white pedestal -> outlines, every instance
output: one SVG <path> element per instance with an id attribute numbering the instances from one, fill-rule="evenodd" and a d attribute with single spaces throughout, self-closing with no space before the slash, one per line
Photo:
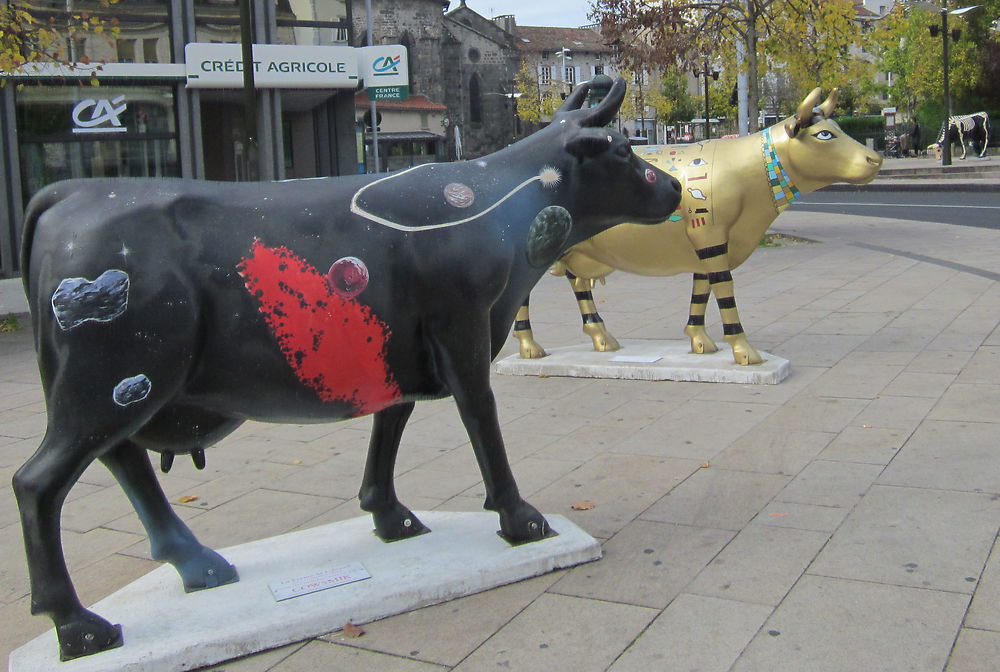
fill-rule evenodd
<path id="1" fill-rule="evenodd" d="M 546 516 L 558 536 L 513 547 L 496 535 L 499 523 L 496 513 L 416 512 L 432 532 L 400 542 L 385 543 L 373 534 L 371 517 L 367 516 L 235 546 L 219 551 L 239 570 L 240 582 L 186 595 L 173 567 L 160 567 L 93 606 L 93 611 L 123 628 L 125 646 L 60 664 L 54 629 L 10 653 L 9 672 L 33 672 L 58 669 L 62 672 L 113 672 L 190 670 L 338 630 L 348 622 L 360 624 L 601 558 L 600 544 L 563 516 Z M 372 578 L 277 602 L 268 585 L 353 563 L 361 563 Z"/>
<path id="2" fill-rule="evenodd" d="M 496 373 L 508 375 L 581 377 L 658 381 L 665 380 L 696 382 L 752 384 L 778 384 L 790 374 L 789 361 L 759 350 L 764 362 L 757 365 L 743 366 L 735 363 L 729 346 L 723 342 L 717 352 L 709 354 L 695 354 L 690 352 L 690 343 L 684 341 L 621 340 L 622 349 L 614 352 L 596 352 L 590 343 L 547 350 L 549 356 L 538 359 L 523 359 L 515 354 L 495 362 L 493 368 Z"/>

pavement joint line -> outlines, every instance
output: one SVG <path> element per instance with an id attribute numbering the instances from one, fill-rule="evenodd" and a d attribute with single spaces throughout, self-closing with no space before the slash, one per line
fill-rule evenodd
<path id="1" fill-rule="evenodd" d="M 995 281 L 1000 281 L 1000 273 L 996 273 L 991 271 L 950 261 L 943 259 L 906 251 L 860 242 L 852 242 L 851 245 L 865 249 L 876 251 L 912 259 L 918 261 L 929 263 L 948 268 L 954 270 L 975 275 Z"/>
<path id="2" fill-rule="evenodd" d="M 840 581 L 896 588 L 937 593 L 944 593 L 968 598 L 970 604 L 975 595 L 974 593 L 967 593 L 941 587 L 923 586 L 879 580 L 867 578 L 861 578 L 815 572 L 808 569 L 802 573 L 799 579 L 806 576 L 830 579 Z M 969 626 L 962 625 L 963 629 Z"/>

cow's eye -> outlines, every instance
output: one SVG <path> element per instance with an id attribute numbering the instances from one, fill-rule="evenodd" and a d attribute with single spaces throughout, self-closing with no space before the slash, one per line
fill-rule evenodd
<path id="1" fill-rule="evenodd" d="M 812 135 L 818 139 L 824 141 L 833 139 L 835 136 L 831 131 L 827 130 L 821 130 Z"/>

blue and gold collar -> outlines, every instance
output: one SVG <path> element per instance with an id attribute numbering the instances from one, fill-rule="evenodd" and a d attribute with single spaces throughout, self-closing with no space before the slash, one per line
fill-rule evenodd
<path id="1" fill-rule="evenodd" d="M 765 128 L 762 133 L 762 154 L 774 204 L 779 214 L 788 207 L 801 193 L 793 184 L 782 166 L 771 137 L 770 128 Z"/>

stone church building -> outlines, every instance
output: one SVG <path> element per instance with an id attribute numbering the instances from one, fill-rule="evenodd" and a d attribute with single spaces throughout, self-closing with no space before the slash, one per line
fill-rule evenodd
<path id="1" fill-rule="evenodd" d="M 520 56 L 515 42 L 513 17 L 488 19 L 469 8 L 464 0 L 451 10 L 449 0 L 372 0 L 372 31 L 374 44 L 403 44 L 408 50 L 411 101 L 388 101 L 378 103 L 379 117 L 403 114 L 410 119 L 405 130 L 397 123 L 385 131 L 379 130 L 379 153 L 389 158 L 388 168 L 395 169 L 427 161 L 475 158 L 502 148 L 515 139 L 516 118 L 512 93 Z M 356 0 L 353 4 L 354 45 L 367 45 L 367 21 L 364 4 Z M 367 109 L 367 98 L 361 93 L 357 99 L 357 115 L 360 120 Z M 365 141 L 370 144 L 372 134 L 368 132 Z"/>

